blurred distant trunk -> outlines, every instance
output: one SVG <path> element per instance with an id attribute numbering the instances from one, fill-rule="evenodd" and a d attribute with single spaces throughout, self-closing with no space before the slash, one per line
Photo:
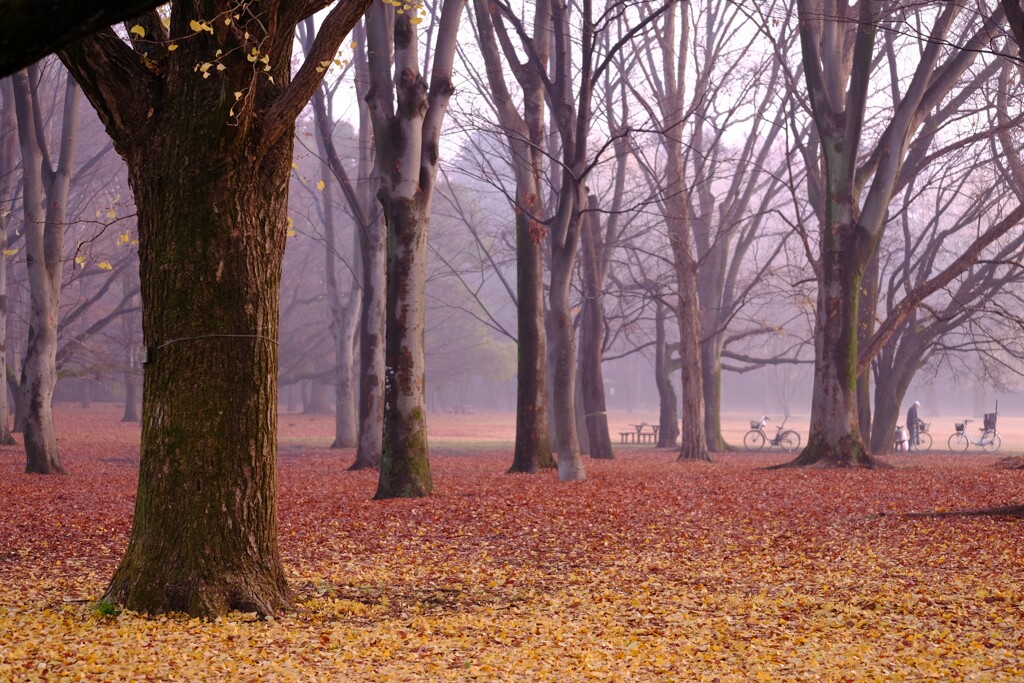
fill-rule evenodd
<path id="1" fill-rule="evenodd" d="M 17 130 L 13 90 L 11 79 L 5 79 L 0 82 L 0 244 L 7 246 L 9 219 L 13 205 L 12 191 L 14 186 L 15 173 L 13 168 L 16 150 Z M 7 291 L 7 255 L 0 255 L 0 362 L 6 375 L 8 302 Z M 0 383 L 0 445 L 11 445 L 16 443 L 11 432 L 7 381 Z"/>
<path id="2" fill-rule="evenodd" d="M 12 76 L 23 162 L 23 175 L 26 259 L 29 278 L 29 334 L 22 374 L 22 401 L 26 410 L 24 427 L 27 473 L 62 473 L 63 468 L 58 451 L 52 411 L 52 399 L 57 379 L 56 358 L 61 278 L 63 266 L 63 242 L 68 196 L 72 173 L 78 121 L 77 111 L 81 92 L 72 78 L 66 78 L 59 156 L 56 168 L 52 168 L 42 122 L 45 118 L 40 110 L 40 79 L 37 65 Z"/>
<path id="3" fill-rule="evenodd" d="M 666 311 L 667 307 L 659 298 L 656 302 L 655 376 L 659 397 L 659 426 L 658 447 L 668 448 L 675 447 L 680 433 L 678 411 L 678 402 L 671 376 L 672 371 L 668 356 L 668 349 L 666 329 Z"/>
<path id="4" fill-rule="evenodd" d="M 303 393 L 303 414 L 328 414 L 332 412 L 328 397 L 327 385 L 315 379 L 307 381 L 308 391 Z"/>
<path id="5" fill-rule="evenodd" d="M 334 142 L 333 88 L 324 82 L 317 90 L 311 100 L 313 108 L 321 178 L 335 177 L 335 182 L 326 183 L 320 195 L 324 233 L 325 279 L 326 292 L 331 321 L 330 327 L 335 344 L 335 439 L 330 448 L 338 449 L 355 447 L 357 438 L 357 406 L 355 374 L 355 342 L 359 327 L 362 301 L 360 241 L 358 237 L 359 226 L 355 227 L 352 250 L 339 250 L 334 195 L 335 184 L 340 186 L 358 223 L 362 217 L 361 207 L 352 206 L 354 191 Z M 299 38 L 305 52 L 311 51 L 315 32 L 314 20 L 310 16 L 300 27 Z M 351 266 L 344 270 L 349 274 L 343 278 L 349 287 L 343 292 L 338 270 L 340 254 L 349 254 Z"/>
<path id="6" fill-rule="evenodd" d="M 496 35 L 496 28 L 502 33 L 501 45 L 508 51 L 513 51 L 500 13 L 492 13 L 488 0 L 475 0 L 475 13 L 479 29 L 479 41 L 491 89 L 490 96 L 510 149 L 515 178 L 517 337 L 516 439 L 511 472 L 531 473 L 554 466 L 550 430 L 550 409 L 547 364 L 547 335 L 543 294 L 543 247 L 547 231 L 542 222 L 544 211 L 541 181 L 543 165 L 545 98 L 542 79 L 535 69 L 512 69 L 521 89 L 522 109 L 521 115 L 506 85 Z M 534 4 L 533 34 L 545 35 L 550 29 L 550 13 L 548 3 L 542 0 Z M 546 67 L 549 54 L 549 41 L 537 41 L 534 61 L 542 68 Z"/>
<path id="7" fill-rule="evenodd" d="M 125 390 L 124 410 L 121 422 L 139 422 L 137 373 L 139 368 L 139 346 L 136 342 L 133 333 L 137 320 L 134 314 L 121 316 L 122 337 L 125 341 L 124 352 L 126 357 L 123 378 Z M 126 271 L 121 279 L 122 293 L 127 294 L 129 290 L 134 288 Z M 137 297 L 133 297 L 126 302 L 129 307 L 137 306 Z"/>

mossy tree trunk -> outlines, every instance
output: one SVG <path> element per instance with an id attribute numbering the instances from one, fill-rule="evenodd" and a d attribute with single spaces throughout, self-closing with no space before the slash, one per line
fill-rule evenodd
<path id="1" fill-rule="evenodd" d="M 444 0 L 438 21 L 429 86 L 421 75 L 416 27 L 408 13 L 388 15 L 376 8 L 367 18 L 370 88 L 366 98 L 374 130 L 377 159 L 382 172 L 379 196 L 387 229 L 387 263 L 384 430 L 381 467 L 376 499 L 426 496 L 434 489 L 429 464 L 426 425 L 424 337 L 425 315 L 425 283 L 430 212 L 438 167 L 440 131 L 453 90 L 451 78 L 459 23 L 466 0 Z"/>
<path id="2" fill-rule="evenodd" d="M 792 465 L 826 464 L 833 466 L 871 466 L 873 462 L 860 436 L 857 389 L 857 334 L 860 274 L 857 243 L 866 236 L 857 234 L 860 229 L 850 213 L 849 219 L 833 226 L 834 239 L 830 245 L 823 245 L 815 330 L 815 368 L 809 441 Z"/>
<path id="3" fill-rule="evenodd" d="M 873 466 L 861 435 L 857 379 L 895 330 L 929 294 L 940 289 L 977 259 L 984 240 L 992 236 L 995 225 L 968 247 L 939 275 L 911 290 L 861 349 L 861 288 L 872 257 L 884 233 L 892 197 L 917 171 L 903 168 L 910 150 L 922 156 L 934 141 L 935 132 L 957 108 L 941 106 L 946 96 L 968 71 L 979 53 L 990 43 L 994 23 L 1001 20 L 1001 11 L 990 17 L 974 15 L 967 26 L 954 26 L 964 11 L 962 6 L 949 2 L 928 17 L 928 39 L 922 46 L 912 77 L 891 107 L 891 112 L 873 147 L 862 148 L 869 84 L 876 61 L 875 42 L 883 5 L 869 0 L 860 0 L 852 5 L 838 3 L 836 12 L 823 14 L 815 0 L 798 0 L 800 42 L 809 102 L 820 144 L 816 154 L 806 156 L 811 201 L 819 218 L 820 256 L 813 264 L 818 281 L 813 402 L 808 444 L 792 465 Z M 962 46 L 950 48 L 951 34 L 964 41 Z"/>
<path id="4" fill-rule="evenodd" d="M 287 197 L 295 119 L 320 82 L 319 62 L 331 59 L 367 4 L 361 1 L 338 4 L 322 20 L 316 41 L 292 79 L 291 53 L 295 24 L 321 7 L 316 2 L 251 2 L 246 15 L 228 23 L 220 19 L 238 10 L 232 2 L 172 2 L 168 29 L 154 10 L 131 22 L 145 30 L 128 45 L 110 29 L 67 47 L 60 56 L 84 89 L 125 160 L 138 211 L 139 249 L 144 342 L 148 353 L 144 371 L 141 462 L 134 520 L 127 550 L 104 595 L 105 600 L 148 613 L 179 611 L 210 617 L 236 608 L 269 616 L 288 605 L 290 598 L 277 545 L 276 458 L 279 288 L 287 225 Z M 202 72 L 193 67 L 205 62 L 212 65 Z"/>

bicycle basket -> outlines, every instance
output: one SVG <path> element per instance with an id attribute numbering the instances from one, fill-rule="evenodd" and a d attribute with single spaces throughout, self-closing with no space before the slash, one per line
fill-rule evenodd
<path id="1" fill-rule="evenodd" d="M 761 421 L 755 421 L 751 420 L 750 423 L 751 429 L 759 429 L 761 426 Z"/>
<path id="2" fill-rule="evenodd" d="M 957 433 L 961 433 L 964 431 L 965 427 L 965 423 L 960 422 L 962 423 L 955 423 L 955 430 Z"/>
<path id="3" fill-rule="evenodd" d="M 918 431 L 920 433 L 924 433 L 928 432 L 930 427 L 930 423 L 919 422 L 919 426 Z"/>
<path id="4" fill-rule="evenodd" d="M 994 430 L 996 427 L 997 413 L 985 413 L 984 416 L 984 421 L 983 425 L 985 430 Z"/>

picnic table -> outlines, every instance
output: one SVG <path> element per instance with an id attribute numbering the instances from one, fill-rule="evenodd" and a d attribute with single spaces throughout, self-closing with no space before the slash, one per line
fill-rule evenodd
<path id="1" fill-rule="evenodd" d="M 453 406 L 446 409 L 445 413 L 449 414 L 464 415 L 469 415 L 476 414 L 477 411 L 471 406 L 467 405 L 456 405 L 458 406 Z"/>
<path id="2" fill-rule="evenodd" d="M 631 443 L 641 444 L 642 443 L 649 443 L 653 444 L 657 443 L 660 425 L 656 424 L 652 425 L 645 422 L 637 424 L 631 424 L 635 431 L 627 431 L 619 432 L 620 436 L 620 443 L 626 444 Z"/>

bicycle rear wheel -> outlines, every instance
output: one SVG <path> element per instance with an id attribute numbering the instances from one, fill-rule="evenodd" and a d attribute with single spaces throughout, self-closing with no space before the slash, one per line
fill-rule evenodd
<path id="1" fill-rule="evenodd" d="M 790 451 L 796 450 L 800 445 L 800 435 L 796 432 L 791 430 L 787 430 L 780 435 L 779 444 L 783 450 Z"/>
<path id="2" fill-rule="evenodd" d="M 988 452 L 994 452 L 998 451 L 1001 445 L 1001 439 L 997 432 L 991 432 L 983 435 L 981 443 L 983 449 Z"/>
<path id="3" fill-rule="evenodd" d="M 956 452 L 965 452 L 967 449 L 970 443 L 967 437 L 963 433 L 957 432 L 949 436 L 948 445 L 950 450 Z"/>
<path id="4" fill-rule="evenodd" d="M 749 450 L 760 450 L 764 447 L 765 441 L 765 436 L 760 430 L 749 430 L 744 437 L 744 445 Z"/>

